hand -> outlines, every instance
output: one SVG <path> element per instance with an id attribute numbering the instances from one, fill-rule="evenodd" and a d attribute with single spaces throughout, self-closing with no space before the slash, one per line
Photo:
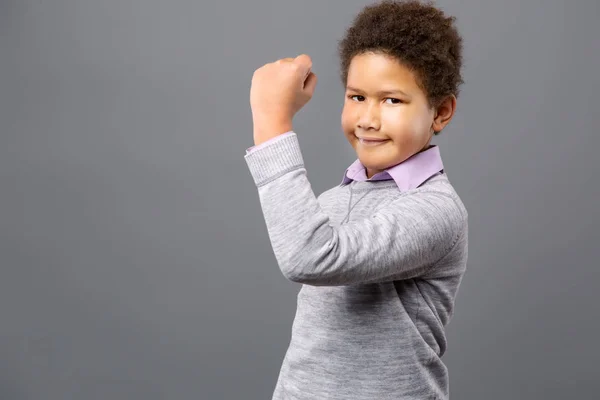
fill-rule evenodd
<path id="1" fill-rule="evenodd" d="M 292 121 L 294 116 L 312 97 L 317 81 L 316 75 L 311 71 L 312 61 L 308 55 L 302 54 L 295 58 L 284 58 L 272 63 L 266 64 L 255 71 L 253 75 L 250 93 L 250 100 L 254 125 L 254 140 L 256 145 L 288 131 L 292 130 Z"/>

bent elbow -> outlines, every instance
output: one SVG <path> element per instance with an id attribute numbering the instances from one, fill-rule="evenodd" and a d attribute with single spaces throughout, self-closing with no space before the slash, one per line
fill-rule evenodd
<path id="1" fill-rule="evenodd" d="M 330 286 L 338 284 L 329 277 L 326 276 L 322 273 L 318 273 L 318 271 L 312 268 L 300 268 L 299 266 L 288 268 L 280 268 L 285 278 L 292 282 L 297 283 L 313 286 Z M 310 266 L 304 266 L 307 267 L 312 267 Z"/>
<path id="2" fill-rule="evenodd" d="M 300 265 L 289 263 L 285 263 L 287 264 L 280 265 L 280 269 L 284 277 L 291 282 L 300 283 L 304 284 L 312 278 L 305 272 L 307 270 Z"/>

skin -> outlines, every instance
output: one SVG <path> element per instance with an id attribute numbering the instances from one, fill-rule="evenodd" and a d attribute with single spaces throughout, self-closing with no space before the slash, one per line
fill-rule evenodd
<path id="1" fill-rule="evenodd" d="M 412 156 L 429 148 L 434 132 L 439 132 L 452 120 L 456 107 L 456 96 L 448 95 L 437 108 L 429 107 L 426 93 L 419 87 L 417 77 L 411 70 L 396 60 L 383 54 L 365 53 L 354 57 L 349 67 L 343 110 L 341 116 L 341 124 L 346 138 L 355 150 L 360 161 L 365 166 L 368 179 L 376 174 L 400 163 Z M 385 139 L 385 142 L 376 146 L 370 146 L 360 143 L 358 137 Z M 398 92 L 383 94 L 378 92 L 391 89 Z"/>
<path id="2" fill-rule="evenodd" d="M 293 130 L 292 121 L 295 114 L 312 98 L 317 82 L 317 76 L 311 71 L 312 65 L 312 60 L 307 54 L 302 54 L 294 58 L 285 58 L 264 65 L 255 71 L 253 75 L 250 93 L 250 100 L 253 119 L 255 146 L 263 143 L 287 131 Z"/>

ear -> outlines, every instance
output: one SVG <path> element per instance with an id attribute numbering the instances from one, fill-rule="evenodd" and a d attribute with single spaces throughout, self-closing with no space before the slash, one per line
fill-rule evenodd
<path id="1" fill-rule="evenodd" d="M 452 94 L 445 98 L 440 104 L 435 111 L 434 118 L 432 126 L 433 131 L 437 133 L 441 131 L 450 121 L 455 113 L 457 101 L 456 97 Z"/>

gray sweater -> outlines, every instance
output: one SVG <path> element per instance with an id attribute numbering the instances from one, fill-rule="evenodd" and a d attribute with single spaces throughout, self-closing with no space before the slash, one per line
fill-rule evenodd
<path id="1" fill-rule="evenodd" d="M 287 279 L 301 284 L 290 340 L 273 393 L 273 400 L 416 400 L 449 398 L 449 377 L 447 368 L 441 359 L 446 349 L 445 327 L 451 318 L 458 289 L 466 268 L 468 247 L 468 214 L 435 155 L 440 155 L 436 145 L 395 166 L 385 179 L 367 179 L 358 161 L 347 170 L 343 182 L 316 197 L 309 182 L 296 133 L 288 132 L 247 152 L 245 159 L 258 190 L 260 202 L 273 251 L 280 270 Z M 363 179 L 351 179 L 358 172 L 362 172 Z"/>

